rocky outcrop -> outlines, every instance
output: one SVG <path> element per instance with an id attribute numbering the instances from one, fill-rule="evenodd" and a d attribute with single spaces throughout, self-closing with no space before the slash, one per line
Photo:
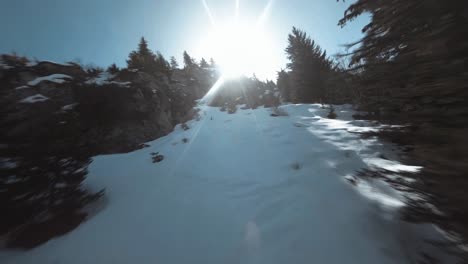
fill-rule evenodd
<path id="1" fill-rule="evenodd" d="M 192 108 L 198 94 L 191 90 L 191 84 L 196 80 L 179 77 L 170 81 L 166 76 L 135 71 L 123 70 L 113 74 L 106 72 L 93 72 L 87 71 L 77 64 L 60 64 L 49 62 L 39 62 L 37 63 L 26 63 L 4 66 L 0 71 L 0 86 L 2 109 L 2 143 L 10 142 L 14 139 L 29 138 L 33 130 L 37 133 L 46 133 L 50 125 L 66 127 L 68 132 L 73 134 L 77 147 L 85 149 L 91 154 L 125 152 L 134 149 L 142 143 L 162 136 L 170 132 L 176 124 L 183 122 L 193 114 Z M 174 75 L 182 76 L 182 70 Z"/>

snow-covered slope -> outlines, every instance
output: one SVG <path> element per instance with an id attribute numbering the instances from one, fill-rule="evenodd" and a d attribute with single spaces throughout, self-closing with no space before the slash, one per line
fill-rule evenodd
<path id="1" fill-rule="evenodd" d="M 291 114 L 287 116 L 271 117 L 271 109 L 241 110 L 234 114 L 221 113 L 217 108 L 201 107 L 200 120 L 188 122 L 189 130 L 178 127 L 173 133 L 149 143 L 149 147 L 127 154 L 99 156 L 94 158 L 86 184 L 96 190 L 106 187 L 106 195 L 100 207 L 90 219 L 65 236 L 55 239 L 31 251 L 2 253 L 1 263 L 172 263 L 296 263 L 409 263 L 411 258 L 406 244 L 402 242 L 403 226 L 396 216 L 395 208 L 404 204 L 396 193 L 386 192 L 385 197 L 395 202 L 386 204 L 359 193 L 345 178 L 366 167 L 374 154 L 368 144 L 349 132 L 350 122 L 328 121 L 322 118 L 327 113 L 317 105 L 291 105 L 282 107 Z M 152 163 L 152 157 L 157 153 L 165 157 L 160 163 Z M 348 108 L 337 111 L 338 116 L 351 116 Z M 350 147 L 343 145 L 346 141 L 356 144 Z"/>

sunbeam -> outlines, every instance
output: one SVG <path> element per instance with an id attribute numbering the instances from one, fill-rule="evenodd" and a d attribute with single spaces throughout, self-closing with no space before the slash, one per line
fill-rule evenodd
<path id="1" fill-rule="evenodd" d="M 206 103 L 204 104 L 209 105 L 212 101 L 217 92 L 224 82 L 224 78 L 222 75 L 217 81 L 210 89 L 207 93 L 200 101 L 202 103 Z"/>
<path id="2" fill-rule="evenodd" d="M 263 27 L 268 17 L 271 7 L 273 3 L 273 0 L 269 0 L 267 4 L 264 8 L 262 12 L 257 21 L 256 27 L 259 28 Z"/>
<path id="3" fill-rule="evenodd" d="M 208 16 L 211 23 L 213 27 L 216 27 L 216 24 L 214 18 L 210 9 L 206 1 L 207 0 L 202 0 L 203 5 L 206 13 Z"/>

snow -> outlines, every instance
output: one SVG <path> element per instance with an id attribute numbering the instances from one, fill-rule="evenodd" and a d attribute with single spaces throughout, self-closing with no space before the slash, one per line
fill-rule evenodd
<path id="1" fill-rule="evenodd" d="M 189 130 L 183 130 L 180 124 L 169 135 L 147 143 L 149 147 L 130 153 L 98 156 L 93 159 L 85 185 L 95 191 L 107 189 L 99 211 L 73 231 L 30 251 L 9 251 L 0 254 L 1 263 L 175 263 L 295 263 L 358 263 L 363 264 L 386 263 L 416 263 L 419 249 L 428 244 L 414 235 L 431 230 L 428 226 L 414 226 L 401 222 L 398 217 L 398 208 L 404 206 L 404 201 L 400 195 L 388 188 L 383 181 L 361 181 L 356 188 L 348 180 L 358 171 L 369 167 L 369 159 L 390 148 L 374 140 L 362 141 L 356 133 L 348 131 L 354 127 L 365 127 L 368 123 L 351 121 L 352 111 L 349 106 L 335 107 L 339 120 L 324 119 L 328 111 L 317 105 L 289 105 L 280 107 L 288 116 L 270 117 L 271 110 L 263 108 L 240 110 L 232 115 L 215 108 L 200 106 L 201 119 L 188 122 Z M 164 160 L 159 163 L 151 163 L 152 152 L 164 155 Z"/>
<path id="2" fill-rule="evenodd" d="M 357 120 L 353 119 L 354 112 L 351 105 L 334 106 L 338 119 L 331 119 L 325 118 L 330 109 L 323 109 L 320 104 L 315 104 L 307 110 L 313 117 L 301 116 L 296 119 L 295 123 L 297 126 L 308 127 L 310 132 L 323 139 L 327 142 L 343 150 L 352 151 L 356 152 L 367 166 L 373 168 L 382 169 L 395 172 L 407 172 L 414 173 L 420 171 L 422 167 L 403 164 L 397 160 L 397 154 L 390 149 L 398 149 L 398 146 L 388 144 L 384 145 L 374 137 L 363 139 L 360 133 L 371 132 L 377 132 L 384 128 L 388 128 L 388 125 L 375 124 L 369 121 Z M 302 105 L 296 105 L 288 108 L 290 112 L 296 111 L 295 108 L 301 109 Z M 387 156 L 392 159 L 381 158 Z"/>
<path id="3" fill-rule="evenodd" d="M 60 84 L 65 82 L 67 78 L 68 79 L 72 79 L 72 77 L 68 75 L 62 74 L 54 74 L 46 76 L 40 77 L 39 77 L 29 82 L 28 83 L 29 86 L 35 86 L 41 82 L 43 81 L 47 81 L 56 83 Z"/>
<path id="4" fill-rule="evenodd" d="M 24 86 L 20 86 L 15 88 L 15 90 L 19 90 L 31 88 L 31 87 L 26 85 Z"/>
<path id="5" fill-rule="evenodd" d="M 0 157 L 0 169 L 13 169 L 17 167 L 17 162 L 12 159 L 8 158 L 4 158 Z M 7 182 L 9 182 L 8 179 Z"/>
<path id="6" fill-rule="evenodd" d="M 25 98 L 20 101 L 20 103 L 31 103 L 42 102 L 48 100 L 49 100 L 49 98 L 44 96 L 40 94 L 36 94 Z"/>
<path id="7" fill-rule="evenodd" d="M 72 104 L 66 105 L 62 107 L 62 110 L 65 111 L 69 111 L 74 109 L 78 104 L 79 103 L 74 103 Z"/>
<path id="8" fill-rule="evenodd" d="M 111 74 L 108 72 L 101 72 L 97 77 L 93 78 L 90 79 L 86 81 L 86 84 L 94 84 L 100 86 L 104 85 L 113 84 L 124 87 L 128 87 L 131 83 L 132 82 L 124 82 L 112 81 L 113 78 L 115 78 L 115 75 Z"/>
<path id="9" fill-rule="evenodd" d="M 68 66 L 66 67 L 74 66 L 74 64 L 70 63 L 63 62 L 59 62 L 44 60 L 45 61 L 40 61 L 40 63 L 47 63 L 54 64 L 62 66 Z"/>
<path id="10" fill-rule="evenodd" d="M 73 66 L 72 64 L 68 63 L 61 63 L 50 61 L 39 61 L 41 62 L 35 61 L 28 61 L 25 66 L 28 67 L 32 67 L 36 66 L 40 63 L 49 63 L 64 66 Z M 7 65 L 6 65 L 1 59 L 0 62 L 0 69 L 11 69 L 15 67 Z"/>

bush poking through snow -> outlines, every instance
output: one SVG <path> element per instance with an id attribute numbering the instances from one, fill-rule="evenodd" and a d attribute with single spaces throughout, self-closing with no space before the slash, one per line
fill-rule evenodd
<path id="1" fill-rule="evenodd" d="M 184 143 L 188 143 L 189 139 L 188 141 L 188 138 L 183 138 L 182 141 Z"/>
<path id="2" fill-rule="evenodd" d="M 181 126 L 182 129 L 185 130 L 185 131 L 190 129 L 190 127 L 185 123 L 184 122 Z"/>
<path id="3" fill-rule="evenodd" d="M 272 113 L 270 115 L 274 117 L 283 116 L 288 116 L 288 114 L 284 109 L 276 107 L 273 107 L 272 109 Z"/>
<path id="4" fill-rule="evenodd" d="M 330 107 L 330 112 L 328 113 L 327 118 L 332 119 L 336 119 L 337 117 L 337 115 L 336 114 L 333 106 Z"/>
<path id="5" fill-rule="evenodd" d="M 297 162 L 296 162 L 292 164 L 291 163 L 291 168 L 294 170 L 300 170 L 301 169 L 301 165 Z"/>
<path id="6" fill-rule="evenodd" d="M 227 109 L 228 114 L 233 114 L 237 112 L 237 105 L 233 103 L 229 103 L 231 104 L 228 104 Z"/>
<path id="7" fill-rule="evenodd" d="M 232 114 L 236 112 L 237 111 L 237 107 L 235 103 L 230 103 L 232 102 L 228 103 L 227 102 L 222 106 L 220 107 L 220 111 L 222 112 L 226 112 L 226 111 L 230 114 Z"/>
<path id="8" fill-rule="evenodd" d="M 164 156 L 162 155 L 157 155 L 153 157 L 153 163 L 157 163 L 161 162 L 164 158 Z"/>
<path id="9" fill-rule="evenodd" d="M 153 163 L 157 163 L 161 162 L 164 158 L 164 156 L 159 154 L 159 152 L 154 153 L 154 152 L 151 153 L 152 157 L 152 161 Z"/>

